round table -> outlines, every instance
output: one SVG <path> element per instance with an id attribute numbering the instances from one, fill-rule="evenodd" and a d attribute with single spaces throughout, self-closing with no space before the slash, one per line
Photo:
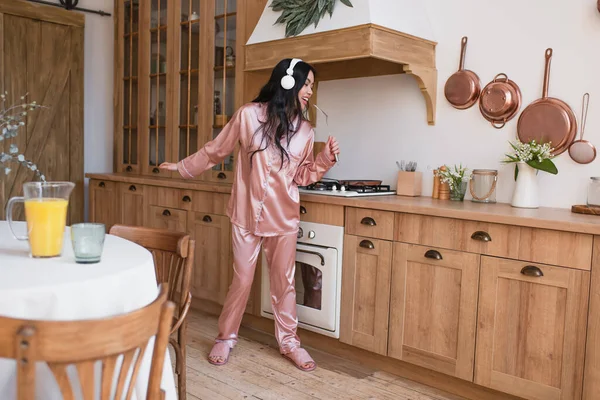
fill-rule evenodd
<path id="1" fill-rule="evenodd" d="M 103 318 L 132 311 L 151 303 L 158 294 L 154 265 L 151 253 L 137 244 L 112 235 L 106 235 L 101 262 L 94 264 L 78 264 L 74 261 L 69 228 L 66 227 L 62 256 L 48 259 L 35 259 L 30 257 L 28 243 L 14 238 L 6 221 L 0 221 L 0 315 L 14 318 L 70 321 L 84 319 Z M 16 370 L 14 360 L 0 359 L 0 399 L 5 400 L 16 399 Z M 36 399 L 60 399 L 58 387 L 46 365 L 37 366 L 36 383 Z M 136 384 L 136 398 L 145 400 L 152 350 L 150 346 L 142 362 Z M 177 399 L 170 357 L 167 351 L 163 373 L 161 387 L 165 390 L 167 399 Z M 15 222 L 16 235 L 26 234 L 26 225 L 22 222 Z"/>

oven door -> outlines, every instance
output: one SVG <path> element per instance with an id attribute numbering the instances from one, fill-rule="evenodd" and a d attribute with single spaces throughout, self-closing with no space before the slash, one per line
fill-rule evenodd
<path id="1" fill-rule="evenodd" d="M 338 310 L 336 306 L 337 280 L 338 250 L 333 248 L 326 248 L 299 243 L 297 243 L 296 254 L 295 282 L 298 324 L 310 330 L 316 329 L 335 332 Z M 263 253 L 262 268 L 262 292 L 261 301 L 263 314 L 272 318 L 272 313 L 268 268 L 266 258 Z"/>

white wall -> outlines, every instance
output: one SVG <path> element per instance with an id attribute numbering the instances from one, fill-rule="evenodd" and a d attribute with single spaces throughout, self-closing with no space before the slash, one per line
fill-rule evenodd
<path id="1" fill-rule="evenodd" d="M 96 173 L 113 172 L 113 58 L 114 22 L 113 17 L 105 17 L 90 13 L 83 13 L 85 17 L 84 46 L 84 173 Z M 81 0 L 78 6 L 88 9 L 104 11 L 114 15 L 113 0 Z M 85 197 L 85 215 L 87 220 L 88 210 L 88 201 L 87 178 L 86 182 Z M 58 4 L 59 0 L 51 0 Z"/>
<path id="2" fill-rule="evenodd" d="M 509 151 L 508 141 L 516 138 L 517 115 L 503 130 L 495 130 L 481 115 L 477 106 L 465 111 L 455 110 L 445 99 L 443 92 L 445 81 L 458 67 L 461 36 L 470 37 L 465 67 L 479 74 L 484 86 L 502 71 L 521 86 L 523 97 L 522 111 L 531 101 L 541 97 L 545 49 L 551 46 L 554 50 L 550 80 L 550 96 L 566 100 L 580 120 L 582 95 L 587 91 L 591 96 L 585 137 L 600 148 L 600 24 L 600 14 L 596 9 L 596 0 L 505 0 L 500 2 L 489 0 L 423 0 L 437 41 L 438 94 L 436 126 L 427 126 L 425 104 L 414 78 L 407 76 L 390 76 L 323 82 L 319 84 L 318 103 L 329 115 L 329 131 L 339 139 L 341 147 L 340 163 L 328 173 L 328 177 L 355 179 L 380 179 L 394 187 L 396 180 L 396 160 L 416 160 L 424 174 L 423 195 L 430 195 L 432 188 L 432 168 L 445 164 L 464 163 L 470 168 L 493 168 L 499 170 L 498 201 L 509 202 L 514 188 L 513 167 L 501 164 L 504 153 Z M 577 165 L 565 152 L 554 160 L 559 170 L 559 175 L 539 174 L 540 198 L 542 206 L 563 207 L 585 203 L 588 177 L 600 175 L 600 158 L 586 166 Z M 324 141 L 329 134 L 323 117 L 319 116 L 316 138 Z"/>

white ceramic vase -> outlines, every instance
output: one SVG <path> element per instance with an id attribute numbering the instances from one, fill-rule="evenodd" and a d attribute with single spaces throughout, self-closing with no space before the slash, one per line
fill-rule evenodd
<path id="1" fill-rule="evenodd" d="M 514 191 L 511 203 L 512 207 L 527 208 L 539 208 L 539 199 L 537 177 L 537 169 L 533 168 L 524 162 L 518 162 L 518 174 Z"/>

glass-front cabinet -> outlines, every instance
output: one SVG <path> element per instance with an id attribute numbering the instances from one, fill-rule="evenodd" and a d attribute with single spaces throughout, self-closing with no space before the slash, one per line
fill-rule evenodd
<path id="1" fill-rule="evenodd" d="M 117 94 L 115 105 L 115 124 L 114 131 L 116 144 L 115 149 L 115 165 L 117 172 L 140 173 L 140 143 L 138 131 L 139 91 L 139 67 L 140 7 L 139 0 L 121 0 L 116 3 L 118 14 L 116 22 L 117 45 L 115 49 L 115 56 L 118 61 L 115 70 L 115 90 Z"/>
<path id="2" fill-rule="evenodd" d="M 117 114 L 120 137 L 117 141 L 118 172 L 127 171 L 162 177 L 179 177 L 179 173 L 171 173 L 158 168 L 164 161 L 175 162 L 195 152 L 219 134 L 239 105 L 236 101 L 237 2 L 242 0 L 134 0 L 122 2 L 123 11 L 119 13 L 121 35 L 120 46 L 121 76 L 119 97 L 121 101 Z M 232 153 L 198 179 L 220 182 L 232 182 L 234 158 Z"/>

